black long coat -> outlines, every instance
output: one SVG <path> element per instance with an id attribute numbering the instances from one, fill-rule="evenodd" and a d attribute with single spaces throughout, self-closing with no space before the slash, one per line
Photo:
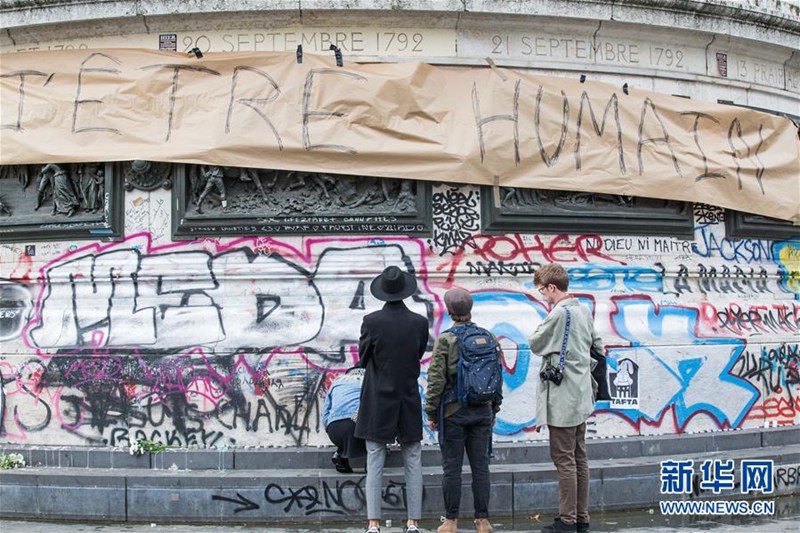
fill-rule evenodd
<path id="1" fill-rule="evenodd" d="M 418 381 L 420 373 L 420 360 L 426 349 L 429 335 L 427 318 L 410 311 L 401 301 L 386 303 L 382 310 L 366 315 L 363 320 L 359 345 L 360 365 L 366 369 L 361 395 L 360 407 L 355 432 L 356 437 L 383 443 L 392 443 L 398 435 L 400 443 L 411 443 L 422 441 L 422 412 Z"/>

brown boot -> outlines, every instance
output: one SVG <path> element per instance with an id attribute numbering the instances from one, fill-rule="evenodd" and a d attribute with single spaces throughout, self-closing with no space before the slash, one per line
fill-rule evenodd
<path id="1" fill-rule="evenodd" d="M 476 533 L 493 533 L 493 528 L 488 519 L 484 518 L 478 518 L 474 520 L 476 528 Z"/>
<path id="2" fill-rule="evenodd" d="M 441 525 L 437 528 L 437 533 L 457 533 L 457 519 L 445 519 Z"/>

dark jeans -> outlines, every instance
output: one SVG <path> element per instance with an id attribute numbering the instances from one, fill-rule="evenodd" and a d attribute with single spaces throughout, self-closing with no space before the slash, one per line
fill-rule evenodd
<path id="1" fill-rule="evenodd" d="M 492 423 L 493 413 L 490 405 L 474 407 L 463 407 L 445 419 L 442 427 L 440 421 L 440 429 L 445 431 L 440 443 L 444 475 L 442 483 L 446 518 L 451 519 L 458 518 L 460 505 L 462 480 L 461 481 L 463 459 L 465 448 L 469 460 L 471 471 L 475 518 L 487 518 L 488 514 L 490 488 L 489 469 L 489 448 L 492 436 Z"/>

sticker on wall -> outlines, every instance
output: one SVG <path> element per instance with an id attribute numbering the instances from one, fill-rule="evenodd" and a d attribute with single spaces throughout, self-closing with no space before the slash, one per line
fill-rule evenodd
<path id="1" fill-rule="evenodd" d="M 159 51 L 177 51 L 177 34 L 159 34 Z"/>
<path id="2" fill-rule="evenodd" d="M 717 66 L 718 72 L 721 77 L 728 77 L 728 68 L 727 53 L 717 52 L 716 55 Z"/>
<path id="3" fill-rule="evenodd" d="M 609 382 L 611 399 L 610 404 L 611 408 L 639 409 L 638 382 L 638 366 L 632 359 L 624 358 L 616 361 L 616 369 L 610 369 L 608 378 Z M 614 362 L 609 360 L 610 366 L 614 366 Z"/>
<path id="4" fill-rule="evenodd" d="M 27 319 L 29 310 L 31 306 L 31 296 L 28 288 L 23 285 L 13 281 L 6 280 L 0 287 L 0 341 L 10 340 L 19 336 Z"/>

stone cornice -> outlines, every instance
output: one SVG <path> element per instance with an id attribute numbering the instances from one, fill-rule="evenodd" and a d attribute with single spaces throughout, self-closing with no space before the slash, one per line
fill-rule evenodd
<path id="1" fill-rule="evenodd" d="M 192 0 L 144 0 L 130 1 L 108 0 L 1 0 L 0 5 L 4 28 L 10 31 L 42 25 L 58 25 L 105 19 L 136 19 L 175 15 L 201 15 L 215 13 L 262 13 L 272 11 L 293 12 L 302 17 L 303 11 L 381 11 L 397 15 L 434 12 L 456 16 L 461 13 L 527 16 L 542 16 L 604 20 L 717 33 L 797 48 L 797 41 L 800 37 L 800 7 L 792 3 L 773 0 L 747 0 L 740 2 L 725 0 L 546 0 L 539 1 L 507 0 L 223 0 L 212 1 Z"/>

